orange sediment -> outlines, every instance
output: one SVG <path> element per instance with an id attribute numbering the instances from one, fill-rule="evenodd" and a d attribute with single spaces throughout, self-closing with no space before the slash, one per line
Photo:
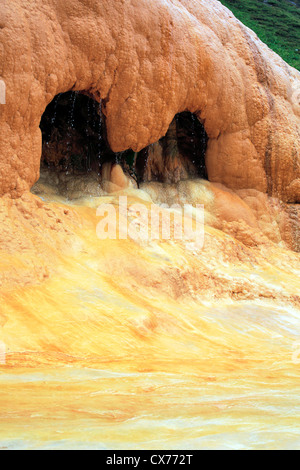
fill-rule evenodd
<path id="1" fill-rule="evenodd" d="M 2 223 L 0 317 L 0 340 L 5 346 L 5 363 L 0 365 L 0 443 L 5 448 L 150 448 L 154 449 L 239 448 L 299 448 L 299 368 L 297 351 L 300 347 L 299 255 L 271 242 L 261 246 L 247 246 L 231 235 L 205 224 L 205 243 L 201 250 L 189 242 L 171 239 L 142 242 L 131 240 L 99 240 L 96 234 L 97 222 L 96 208 L 103 202 L 117 204 L 118 194 L 96 199 L 87 198 L 73 202 L 45 192 L 43 201 L 29 194 L 19 201 L 1 200 Z M 128 203 L 139 202 L 151 205 L 150 195 L 142 191 L 127 190 Z"/>

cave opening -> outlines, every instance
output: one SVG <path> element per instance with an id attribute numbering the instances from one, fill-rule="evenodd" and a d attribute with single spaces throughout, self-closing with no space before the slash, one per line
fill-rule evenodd
<path id="1" fill-rule="evenodd" d="M 205 160 L 208 138 L 204 128 L 196 115 L 187 111 L 177 114 L 171 124 L 165 136 L 155 143 L 150 145 L 139 152 L 129 149 L 123 152 L 116 153 L 111 150 L 107 137 L 105 117 L 102 111 L 102 102 L 99 103 L 85 93 L 75 92 L 67 92 L 56 96 L 52 102 L 48 105 L 41 119 L 42 143 L 41 173 L 45 171 L 68 175 L 86 175 L 91 174 L 98 179 L 99 186 L 104 179 L 109 179 L 107 168 L 111 169 L 115 165 L 120 165 L 124 172 L 134 183 L 138 187 L 144 182 L 154 181 L 166 183 L 176 183 L 182 179 L 195 178 L 208 179 L 206 169 Z"/>

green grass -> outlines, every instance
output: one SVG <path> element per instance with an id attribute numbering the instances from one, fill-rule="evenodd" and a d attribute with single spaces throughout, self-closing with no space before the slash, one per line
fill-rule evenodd
<path id="1" fill-rule="evenodd" d="M 262 41 L 283 58 L 289 64 L 300 71 L 300 0 L 226 0 L 220 0 L 226 7 L 230 9 L 239 20 L 254 31 Z"/>

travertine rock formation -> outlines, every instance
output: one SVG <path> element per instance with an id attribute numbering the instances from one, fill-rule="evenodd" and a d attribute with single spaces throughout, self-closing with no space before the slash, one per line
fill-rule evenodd
<path id="1" fill-rule="evenodd" d="M 203 123 L 209 138 L 206 161 L 209 180 L 236 190 L 253 189 L 279 198 L 286 202 L 296 203 L 300 201 L 299 110 L 299 74 L 259 41 L 255 34 L 237 21 L 231 13 L 216 0 L 50 0 L 1 0 L 0 12 L 0 78 L 6 83 L 6 105 L 0 105 L 0 193 L 18 197 L 32 186 L 39 176 L 41 145 L 40 119 L 47 105 L 58 93 L 70 90 L 85 91 L 98 100 L 103 99 L 103 111 L 107 118 L 108 136 L 113 151 L 120 151 L 130 148 L 137 151 L 156 141 L 165 134 L 176 113 L 187 110 L 194 112 Z"/>

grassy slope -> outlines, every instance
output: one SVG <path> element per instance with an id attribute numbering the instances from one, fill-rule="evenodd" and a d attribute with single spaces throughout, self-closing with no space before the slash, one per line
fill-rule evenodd
<path id="1" fill-rule="evenodd" d="M 256 32 L 260 39 L 283 58 L 288 63 L 300 71 L 300 0 L 221 0 L 222 3 L 231 10 L 238 19 L 251 29 Z"/>

